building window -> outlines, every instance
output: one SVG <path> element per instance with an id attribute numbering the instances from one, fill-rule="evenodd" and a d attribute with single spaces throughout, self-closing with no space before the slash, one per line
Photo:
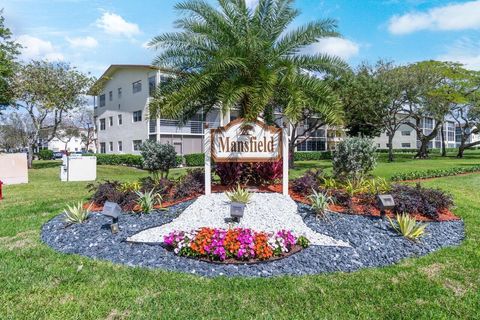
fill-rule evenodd
<path id="1" fill-rule="evenodd" d="M 99 105 L 100 107 L 104 107 L 106 104 L 106 99 L 105 94 L 103 94 L 99 96 Z"/>
<path id="2" fill-rule="evenodd" d="M 424 118 L 424 129 L 433 129 L 433 119 L 431 118 Z"/>
<path id="3" fill-rule="evenodd" d="M 411 135 L 411 131 L 401 131 L 401 135 L 404 136 L 410 136 Z"/>
<path id="4" fill-rule="evenodd" d="M 117 145 L 118 147 L 118 151 L 121 152 L 123 151 L 123 148 L 122 141 L 118 141 Z"/>
<path id="5" fill-rule="evenodd" d="M 118 125 L 122 125 L 123 123 L 122 115 L 120 115 L 122 114 L 118 115 Z"/>
<path id="6" fill-rule="evenodd" d="M 109 151 L 112 152 L 113 152 L 113 142 L 109 142 Z"/>
<path id="7" fill-rule="evenodd" d="M 411 148 L 411 143 L 403 143 L 401 144 L 402 148 Z"/>
<path id="8" fill-rule="evenodd" d="M 326 149 L 326 144 L 324 140 L 312 139 L 308 139 L 310 140 L 305 141 L 302 143 L 297 147 L 298 151 L 325 151 Z"/>
<path id="9" fill-rule="evenodd" d="M 106 123 L 104 118 L 102 119 L 100 119 L 100 130 L 105 130 L 106 128 Z"/>
<path id="10" fill-rule="evenodd" d="M 118 88 L 117 91 L 118 100 L 119 99 L 123 98 L 122 97 L 122 88 Z"/>
<path id="11" fill-rule="evenodd" d="M 133 114 L 133 122 L 138 122 L 142 121 L 142 112 L 141 110 L 139 111 L 134 111 Z"/>
<path id="12" fill-rule="evenodd" d="M 156 76 L 153 76 L 148 78 L 149 90 L 149 96 L 152 97 L 153 97 L 155 92 L 156 86 Z"/>
<path id="13" fill-rule="evenodd" d="M 140 92 L 141 92 L 142 88 L 141 80 L 134 82 L 132 85 L 133 92 L 134 94 Z"/>
<path id="14" fill-rule="evenodd" d="M 113 116 L 109 117 L 109 125 L 110 127 L 113 126 L 113 117 L 111 117 Z"/>
<path id="15" fill-rule="evenodd" d="M 142 140 L 133 140 L 133 151 L 140 151 L 141 143 L 142 145 Z"/>
<path id="16" fill-rule="evenodd" d="M 111 91 L 109 91 L 109 101 L 112 101 L 113 99 L 113 92 Z"/>
<path id="17" fill-rule="evenodd" d="M 106 146 L 105 142 L 101 142 L 100 145 L 100 153 L 105 154 L 106 152 Z"/>

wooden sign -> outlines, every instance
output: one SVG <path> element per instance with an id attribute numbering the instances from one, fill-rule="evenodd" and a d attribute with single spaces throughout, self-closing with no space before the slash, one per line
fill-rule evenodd
<path id="1" fill-rule="evenodd" d="M 211 149 L 212 159 L 216 162 L 273 162 L 282 159 L 282 129 L 273 126 L 269 126 L 260 121 L 249 121 L 239 118 L 227 124 L 226 126 L 211 130 Z"/>

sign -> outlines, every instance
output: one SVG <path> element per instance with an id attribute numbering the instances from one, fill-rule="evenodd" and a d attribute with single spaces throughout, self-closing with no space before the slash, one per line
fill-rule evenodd
<path id="1" fill-rule="evenodd" d="M 288 132 L 286 128 L 282 129 L 267 125 L 260 121 L 246 121 L 243 119 L 236 119 L 225 126 L 217 129 L 205 129 L 204 134 L 205 174 L 205 194 L 208 195 L 212 193 L 211 182 L 211 168 L 212 160 L 218 163 L 225 162 L 271 162 L 283 159 L 283 164 L 282 191 L 284 196 L 288 196 L 288 173 L 289 167 L 288 162 Z"/>
<path id="2" fill-rule="evenodd" d="M 273 162 L 282 159 L 282 129 L 267 125 L 259 121 L 246 121 L 240 118 L 231 122 L 226 126 L 211 130 L 211 150 L 212 158 L 216 163 L 227 162 Z"/>

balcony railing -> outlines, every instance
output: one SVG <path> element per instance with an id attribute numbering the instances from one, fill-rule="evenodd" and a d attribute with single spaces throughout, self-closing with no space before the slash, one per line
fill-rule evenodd
<path id="1" fill-rule="evenodd" d="M 218 128 L 220 124 L 217 122 L 193 121 L 189 121 L 185 123 L 181 123 L 176 120 L 160 119 L 160 133 L 166 133 L 189 134 L 203 134 L 204 130 L 205 123 L 208 123 L 209 128 Z"/>

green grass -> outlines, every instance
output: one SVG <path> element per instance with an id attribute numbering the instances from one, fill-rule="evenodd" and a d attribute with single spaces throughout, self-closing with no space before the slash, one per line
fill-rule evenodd
<path id="1" fill-rule="evenodd" d="M 122 266 L 74 255 L 66 255 L 55 252 L 40 241 L 40 229 L 42 224 L 59 213 L 66 205 L 87 198 L 86 183 L 63 183 L 59 181 L 58 163 L 40 162 L 30 172 L 30 184 L 5 187 L 5 199 L 0 202 L 0 319 L 159 319 L 307 319 L 320 318 L 337 319 L 341 318 L 370 319 L 440 319 L 477 318 L 480 310 L 480 174 L 474 174 L 430 180 L 424 185 L 446 189 L 454 195 L 457 205 L 455 212 L 465 220 L 467 239 L 460 247 L 444 249 L 421 258 L 404 260 L 398 265 L 382 268 L 361 270 L 357 272 L 295 277 L 282 277 L 266 279 L 226 278 L 207 279 L 191 275 Z M 464 161 L 451 158 L 415 161 L 404 158 L 393 164 L 381 163 L 375 173 L 386 177 L 402 170 L 417 170 L 479 163 L 479 154 L 471 153 Z M 133 180 L 146 175 L 143 171 L 129 168 L 101 166 L 98 170 L 99 179 Z M 302 163 L 296 174 L 311 167 L 321 166 L 326 168 L 330 165 L 324 161 L 315 163 Z M 175 170 L 175 175 L 181 174 L 183 170 Z"/>

